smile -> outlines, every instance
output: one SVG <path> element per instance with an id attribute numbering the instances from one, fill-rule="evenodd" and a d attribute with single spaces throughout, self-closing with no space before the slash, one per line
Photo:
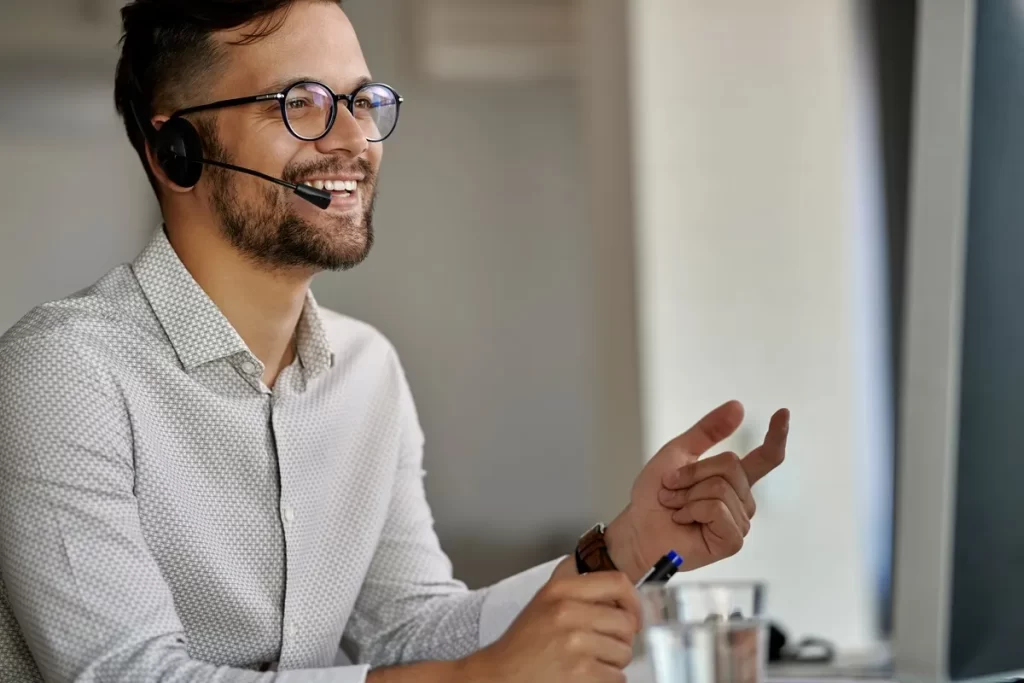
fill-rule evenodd
<path id="1" fill-rule="evenodd" d="M 302 181 L 305 184 L 319 190 L 326 190 L 344 197 L 354 194 L 358 191 L 359 187 L 360 181 L 356 179 L 344 179 L 336 178 L 334 179 L 310 179 Z"/>

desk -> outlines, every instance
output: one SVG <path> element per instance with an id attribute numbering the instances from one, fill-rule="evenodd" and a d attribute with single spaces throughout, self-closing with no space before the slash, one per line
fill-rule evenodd
<path id="1" fill-rule="evenodd" d="M 831 671 L 826 667 L 812 667 L 808 665 L 792 665 L 785 667 L 771 667 L 766 683 L 896 683 L 884 675 L 872 674 L 866 670 L 861 673 L 851 675 L 844 670 L 837 670 Z M 639 656 L 625 671 L 628 683 L 655 683 L 647 657 Z"/>

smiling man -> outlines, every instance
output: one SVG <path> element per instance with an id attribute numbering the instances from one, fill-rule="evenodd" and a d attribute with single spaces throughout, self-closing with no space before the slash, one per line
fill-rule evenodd
<path id="1" fill-rule="evenodd" d="M 742 458 L 728 452 L 697 460 L 736 429 L 743 418 L 741 405 L 727 402 L 661 450 L 634 481 L 629 506 L 606 526 L 596 525 L 559 559 L 476 592 L 456 580 L 437 540 L 422 482 L 424 439 L 404 373 L 392 346 L 372 327 L 319 307 L 308 290 L 317 272 L 355 267 L 373 245 L 373 210 L 384 141 L 396 130 L 402 101 L 395 89 L 374 81 L 340 3 L 327 0 L 139 0 L 123 9 L 124 34 L 115 101 L 160 201 L 164 222 L 142 254 L 81 293 L 34 309 L 0 340 L 0 672 L 49 681 L 321 681 L 386 683 L 496 681 L 531 683 L 621 680 L 639 622 L 633 582 L 666 551 L 676 549 L 691 571 L 739 551 L 755 510 L 750 486 L 783 461 L 789 414 L 775 414 L 763 445 Z"/>

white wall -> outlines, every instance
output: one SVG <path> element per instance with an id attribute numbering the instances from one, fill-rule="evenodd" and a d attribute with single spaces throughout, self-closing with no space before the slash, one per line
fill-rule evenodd
<path id="1" fill-rule="evenodd" d="M 877 568 L 886 548 L 889 434 L 881 210 L 875 179 L 878 172 L 870 95 L 856 0 L 790 0 L 768 3 L 739 0 L 632 0 L 630 17 L 634 86 L 633 112 L 636 168 L 639 309 L 646 450 L 650 452 L 712 406 L 732 397 L 746 402 L 749 428 L 728 444 L 745 451 L 760 441 L 772 410 L 787 405 L 793 412 L 787 464 L 756 488 L 760 509 L 745 549 L 736 557 L 701 572 L 702 577 L 755 578 L 768 580 L 770 610 L 794 635 L 813 634 L 831 638 L 844 648 L 860 648 L 875 641 Z"/>

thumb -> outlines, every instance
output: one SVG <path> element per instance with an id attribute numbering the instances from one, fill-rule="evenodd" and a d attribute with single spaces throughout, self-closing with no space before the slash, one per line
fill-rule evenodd
<path id="1" fill-rule="evenodd" d="M 663 450 L 682 451 L 696 456 L 700 456 L 713 447 L 733 434 L 743 422 L 744 416 L 744 407 L 739 401 L 731 400 L 719 406 L 707 414 L 685 432 L 668 443 Z"/>

